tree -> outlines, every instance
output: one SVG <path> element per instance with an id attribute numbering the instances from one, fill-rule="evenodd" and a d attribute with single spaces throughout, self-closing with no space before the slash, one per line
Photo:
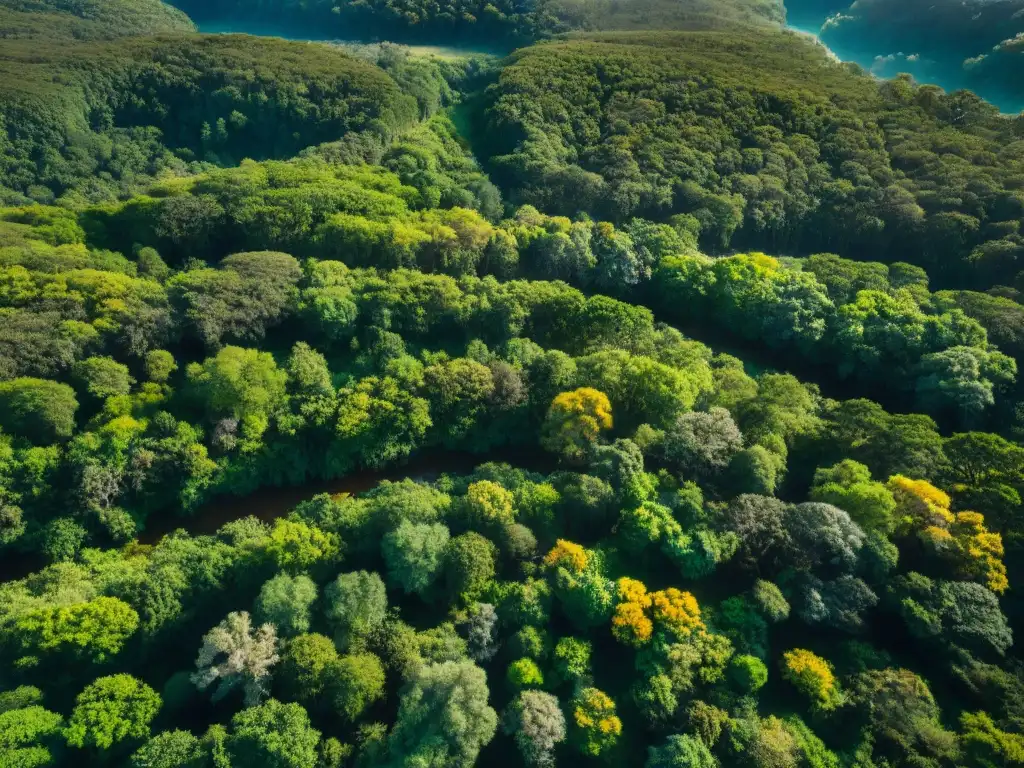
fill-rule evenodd
<path id="1" fill-rule="evenodd" d="M 335 641 L 339 648 L 346 649 L 360 638 L 364 638 L 374 631 L 384 622 L 387 611 L 387 597 L 384 583 L 376 573 L 359 571 L 340 574 L 324 591 L 325 612 L 328 622 L 335 632 Z"/>
<path id="2" fill-rule="evenodd" d="M 774 583 L 759 579 L 755 583 L 751 593 L 754 602 L 763 616 L 770 622 L 775 623 L 785 620 L 790 615 L 790 605 L 781 591 Z"/>
<path id="3" fill-rule="evenodd" d="M 787 506 L 775 498 L 750 494 L 743 494 L 730 501 L 719 521 L 719 525 L 723 530 L 735 534 L 739 542 L 739 551 L 748 563 L 757 563 L 769 552 L 786 542 L 787 536 L 785 521 Z"/>
<path id="4" fill-rule="evenodd" d="M 659 747 L 649 747 L 645 768 L 714 768 L 718 767 L 718 761 L 710 751 L 707 745 L 699 738 L 689 735 L 670 735 L 665 744 Z"/>
<path id="5" fill-rule="evenodd" d="M 1001 765 L 1011 766 L 1024 764 L 1024 736 L 1017 733 L 1009 733 L 998 728 L 989 715 L 984 712 L 973 713 L 965 712 L 960 716 L 960 722 L 963 732 L 960 739 L 969 767 L 974 768 L 994 768 Z"/>
<path id="6" fill-rule="evenodd" d="M 97 400 L 103 400 L 112 396 L 128 394 L 134 381 L 129 372 L 128 367 L 109 357 L 98 357 L 94 356 L 78 362 L 72 368 L 72 374 L 87 394 Z"/>
<path id="7" fill-rule="evenodd" d="M 146 354 L 145 363 L 145 368 L 147 377 L 151 382 L 162 384 L 167 382 L 172 374 L 179 368 L 171 353 L 165 350 L 152 350 Z"/>
<path id="8" fill-rule="evenodd" d="M 447 544 L 445 556 L 445 575 L 448 592 L 451 596 L 469 602 L 479 596 L 484 588 L 494 577 L 496 548 L 488 539 L 474 532 L 469 532 L 451 539 Z"/>
<path id="9" fill-rule="evenodd" d="M 782 676 L 810 700 L 813 708 L 824 711 L 834 709 L 842 700 L 831 664 L 810 651 L 803 649 L 797 649 L 783 653 L 782 666 Z"/>
<path id="10" fill-rule="evenodd" d="M 279 675 L 284 689 L 300 702 L 313 702 L 324 692 L 327 681 L 327 671 L 338 658 L 337 651 L 331 639 L 319 634 L 305 634 L 294 638 L 285 645 L 279 669 Z"/>
<path id="11" fill-rule="evenodd" d="M 288 359 L 286 369 L 288 374 L 289 388 L 292 393 L 307 399 L 318 397 L 331 397 L 335 392 L 330 371 L 325 357 L 304 342 L 298 342 L 293 347 Z"/>
<path id="12" fill-rule="evenodd" d="M 32 610 L 15 619 L 13 631 L 24 654 L 53 653 L 67 653 L 74 659 L 91 663 L 101 663 L 118 654 L 126 641 L 134 634 L 139 624 L 139 616 L 129 605 L 116 598 L 102 596 L 89 601 L 65 606 L 53 604 Z"/>
<path id="13" fill-rule="evenodd" d="M 61 715 L 47 710 L 39 704 L 32 704 L 22 707 L 16 707 L 0 712 L 0 764 L 14 768 L 31 768 L 53 764 L 62 735 L 64 720 Z"/>
<path id="14" fill-rule="evenodd" d="M 348 722 L 353 722 L 373 703 L 383 697 L 385 684 L 385 673 L 383 665 L 378 657 L 371 653 L 365 652 L 342 656 L 328 666 L 324 673 L 328 679 L 335 710 Z"/>
<path id="15" fill-rule="evenodd" d="M 573 721 L 576 731 L 575 739 L 578 747 L 585 756 L 598 757 L 615 745 L 622 730 L 621 720 L 617 716 L 614 702 L 608 695 L 595 688 L 584 688 L 577 693 L 571 704 Z"/>
<path id="16" fill-rule="evenodd" d="M 466 620 L 463 625 L 470 657 L 475 661 L 481 663 L 488 661 L 496 654 L 498 647 L 496 640 L 498 617 L 497 613 L 493 605 L 489 603 L 475 603 L 470 609 Z"/>
<path id="17" fill-rule="evenodd" d="M 691 412 L 680 415 L 674 425 L 668 430 L 662 448 L 666 462 L 682 476 L 709 479 L 726 469 L 735 454 L 742 450 L 743 444 L 742 435 L 728 411 L 723 408 L 713 408 L 708 412 Z"/>
<path id="18" fill-rule="evenodd" d="M 319 565 L 329 565 L 339 557 L 340 545 L 337 535 L 327 532 L 301 522 L 279 518 L 275 522 L 265 545 L 265 552 L 280 569 L 295 573 Z"/>
<path id="19" fill-rule="evenodd" d="M 808 502 L 787 507 L 783 522 L 786 532 L 786 539 L 784 560 L 793 567 L 810 569 L 822 564 L 844 570 L 852 570 L 857 562 L 859 552 L 864 542 L 864 533 L 850 518 L 846 512 L 832 505 L 818 502 Z"/>
<path id="20" fill-rule="evenodd" d="M 731 662 L 729 672 L 731 678 L 742 694 L 752 694 L 759 690 L 768 681 L 768 669 L 761 660 L 756 657 L 748 655 L 736 655 Z"/>
<path id="21" fill-rule="evenodd" d="M 253 631 L 248 612 L 232 612 L 222 622 L 205 635 L 196 662 L 197 670 L 191 678 L 199 690 L 206 690 L 212 683 L 217 683 L 212 699 L 217 702 L 240 685 L 246 704 L 252 707 L 267 695 L 271 668 L 279 661 L 276 631 L 272 625 L 265 624 Z"/>
<path id="22" fill-rule="evenodd" d="M 611 405 L 606 395 L 594 389 L 581 388 L 571 392 L 563 392 L 554 398 L 544 421 L 541 443 L 546 449 L 573 461 L 581 461 L 591 446 L 596 442 L 601 432 L 612 427 Z"/>
<path id="23" fill-rule="evenodd" d="M 573 637 L 563 637 L 556 643 L 553 654 L 554 666 L 560 678 L 565 681 L 579 681 L 589 677 L 591 670 L 591 642 Z"/>
<path id="24" fill-rule="evenodd" d="M 850 459 L 846 459 L 833 466 L 816 470 L 810 496 L 811 500 L 833 505 L 846 511 L 855 523 L 866 531 L 878 530 L 884 532 L 891 532 L 895 526 L 893 514 L 897 505 L 891 491 L 882 483 L 872 481 L 870 470 L 864 465 Z"/>
<path id="25" fill-rule="evenodd" d="M 27 439 L 37 444 L 49 444 L 72 436 L 75 426 L 75 413 L 78 408 L 78 402 L 73 389 L 65 384 L 35 378 L 19 378 L 0 383 L 0 426 L 4 431 Z"/>
<path id="26" fill-rule="evenodd" d="M 472 529 L 480 531 L 501 530 L 515 523 L 515 512 L 513 508 L 513 495 L 499 484 L 488 480 L 482 480 L 469 484 L 463 503 L 463 515 Z"/>
<path id="27" fill-rule="evenodd" d="M 255 449 L 273 417 L 284 411 L 287 396 L 286 387 L 287 373 L 279 369 L 271 353 L 229 346 L 220 350 L 216 356 L 188 366 L 188 378 L 212 422 L 227 416 L 238 420 L 243 450 Z"/>
<path id="28" fill-rule="evenodd" d="M 80 748 L 91 747 L 107 749 L 127 739 L 145 739 L 150 735 L 149 724 L 155 717 L 161 706 L 160 696 L 148 686 L 130 675 L 118 674 L 99 678 L 85 688 L 78 696 L 65 735 L 69 745 Z"/>
<path id="29" fill-rule="evenodd" d="M 387 570 L 388 582 L 406 592 L 425 596 L 442 571 L 450 535 L 447 527 L 441 523 L 419 524 L 404 519 L 395 530 L 388 533 L 383 537 L 381 548 Z"/>
<path id="30" fill-rule="evenodd" d="M 188 731 L 173 730 L 163 732 L 153 737 L 132 755 L 130 763 L 131 768 L 203 768 L 207 757 L 200 740 Z"/>
<path id="31" fill-rule="evenodd" d="M 554 749 L 566 736 L 566 723 L 557 698 L 549 693 L 533 690 L 527 690 L 520 693 L 511 703 L 502 720 L 503 730 L 514 738 L 525 763 L 540 768 L 547 768 L 555 764 Z"/>
<path id="32" fill-rule="evenodd" d="M 739 492 L 770 495 L 775 492 L 785 468 L 785 460 L 783 456 L 773 453 L 763 446 L 755 445 L 733 455 L 728 468 L 730 486 Z"/>
<path id="33" fill-rule="evenodd" d="M 866 718 L 877 739 L 876 750 L 881 754 L 897 760 L 918 762 L 922 760 L 938 761 L 952 759 L 957 753 L 956 739 L 953 733 L 945 731 L 940 722 L 940 712 L 926 683 L 914 673 L 903 669 L 888 668 L 863 672 L 853 680 L 853 701 Z"/>
<path id="34" fill-rule="evenodd" d="M 317 760 L 316 748 L 321 734 L 311 727 L 307 713 L 298 703 L 283 704 L 273 698 L 260 705 L 243 710 L 232 717 L 232 731 L 226 743 L 231 765 L 241 765 L 264 766 L 268 768 L 314 768 Z"/>
<path id="35" fill-rule="evenodd" d="M 261 589 L 255 605 L 255 615 L 261 622 L 274 625 L 281 636 L 289 637 L 307 632 L 309 628 L 311 607 L 317 596 L 316 584 L 308 577 L 303 575 L 292 577 L 285 574 L 280 574 L 267 581 Z"/>
<path id="36" fill-rule="evenodd" d="M 389 750 L 396 764 L 414 765 L 416 760 L 430 760 L 436 765 L 470 768 L 475 762 L 480 751 L 494 736 L 497 726 L 497 715 L 487 702 L 489 693 L 485 673 L 470 661 L 425 664 L 414 670 L 401 692 L 397 721 L 388 739 Z"/>

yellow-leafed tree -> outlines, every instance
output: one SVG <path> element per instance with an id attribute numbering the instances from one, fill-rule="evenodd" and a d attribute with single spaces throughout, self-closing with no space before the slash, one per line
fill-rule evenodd
<path id="1" fill-rule="evenodd" d="M 602 432 L 612 427 L 612 411 L 610 401 L 604 393 L 592 388 L 580 388 L 570 392 L 563 392 L 554 398 L 544 421 L 541 440 L 543 447 L 572 461 L 579 461 L 584 458 L 591 445 L 595 443 Z"/>

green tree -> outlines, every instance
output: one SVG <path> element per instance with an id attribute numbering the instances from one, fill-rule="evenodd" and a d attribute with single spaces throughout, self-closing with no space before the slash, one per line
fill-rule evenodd
<path id="1" fill-rule="evenodd" d="M 495 575 L 495 562 L 496 548 L 488 539 L 474 532 L 469 532 L 453 538 L 447 544 L 445 554 L 445 578 L 448 591 L 451 596 L 469 602 L 479 595 Z"/>
<path id="2" fill-rule="evenodd" d="M 39 444 L 48 444 L 72 436 L 75 426 L 75 413 L 79 406 L 73 389 L 67 385 L 47 380 L 30 378 L 18 378 L 0 383 L 0 427 L 6 431 Z"/>
<path id="3" fill-rule="evenodd" d="M 72 375 L 88 395 L 98 400 L 102 400 L 112 396 L 128 394 L 134 381 L 130 374 L 128 367 L 109 357 L 98 357 L 94 356 L 78 362 L 72 368 Z"/>
<path id="4" fill-rule="evenodd" d="M 335 641 L 339 648 L 344 649 L 373 632 L 384 622 L 388 606 L 385 585 L 377 574 L 364 571 L 342 573 L 327 586 L 324 592 L 325 616 L 335 633 Z"/>
<path id="5" fill-rule="evenodd" d="M 323 693 L 328 682 L 327 671 L 338 658 L 338 654 L 333 642 L 328 638 L 319 634 L 303 634 L 290 640 L 284 647 L 278 675 L 283 688 L 294 698 L 301 702 L 312 703 Z"/>
<path id="6" fill-rule="evenodd" d="M 127 640 L 134 634 L 139 624 L 139 616 L 129 605 L 114 597 L 98 597 L 90 601 L 65 606 L 52 604 L 29 611 L 16 619 L 13 629 L 22 653 L 28 655 L 53 653 L 68 654 L 71 658 L 92 663 L 101 663 L 118 654 Z"/>
<path id="7" fill-rule="evenodd" d="M 718 761 L 710 751 L 707 745 L 699 738 L 689 735 L 673 735 L 668 738 L 664 745 L 657 747 L 649 747 L 645 768 L 716 768 Z"/>
<path id="8" fill-rule="evenodd" d="M 157 734 L 133 754 L 130 761 L 131 768 L 202 768 L 206 763 L 207 755 L 200 740 L 188 731 L 172 730 Z"/>
<path id="9" fill-rule="evenodd" d="M 414 765 L 416 761 L 429 759 L 433 762 L 458 768 L 469 768 L 474 764 L 481 749 L 492 740 L 497 728 L 497 714 L 488 704 L 488 690 L 485 673 L 470 661 L 424 665 L 414 670 L 401 692 L 397 721 L 388 738 L 389 751 L 395 764 Z"/>
<path id="10" fill-rule="evenodd" d="M 312 728 L 306 711 L 298 704 L 293 703 L 283 704 L 273 698 L 260 705 L 243 710 L 232 717 L 232 729 L 225 745 L 232 765 L 257 765 L 269 768 L 314 768 L 317 761 L 316 747 L 320 739 L 320 732 Z"/>
<path id="11" fill-rule="evenodd" d="M 289 637 L 307 632 L 310 625 L 311 615 L 311 607 L 317 596 L 316 584 L 308 577 L 303 575 L 292 577 L 285 574 L 279 574 L 265 583 L 261 589 L 255 605 L 255 615 L 261 622 L 273 624 L 281 636 Z"/>
<path id="12" fill-rule="evenodd" d="M 65 733 L 68 744 L 78 748 L 93 747 L 106 750 L 127 739 L 135 740 L 146 739 L 150 732 L 149 725 L 161 707 L 161 697 L 148 686 L 130 675 L 119 674 L 99 678 L 89 685 L 79 694 Z"/>
<path id="13" fill-rule="evenodd" d="M 335 709 L 347 722 L 354 722 L 373 703 L 383 697 L 385 684 L 385 673 L 383 664 L 377 656 L 371 653 L 355 653 L 340 657 L 325 669 L 324 673 L 328 681 Z"/>
<path id="14" fill-rule="evenodd" d="M 447 527 L 441 523 L 419 524 L 404 519 L 397 528 L 385 535 L 382 541 L 382 552 L 387 569 L 388 582 L 408 593 L 425 595 L 443 570 L 450 535 Z"/>

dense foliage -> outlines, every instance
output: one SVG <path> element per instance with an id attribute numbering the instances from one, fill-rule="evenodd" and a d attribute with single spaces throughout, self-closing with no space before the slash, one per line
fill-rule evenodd
<path id="1" fill-rule="evenodd" d="M 246 0 L 175 0 L 174 4 L 201 22 L 257 23 L 318 39 L 350 39 L 355 35 L 404 41 L 427 40 L 504 47 L 578 29 L 595 30 L 714 28 L 737 23 L 761 25 L 783 22 L 786 13 L 781 0 L 635 0 L 626 4 L 607 0 L 534 0 L 528 3 L 517 0 L 447 0 L 440 2 L 409 0 L 272 0 L 256 3 Z"/>
<path id="2" fill-rule="evenodd" d="M 907 261 L 923 267 L 942 284 L 986 288 L 995 283 L 1009 284 L 1019 272 L 1022 157 L 1013 122 L 997 117 L 997 110 L 968 92 L 951 93 L 901 80 L 876 83 L 828 59 L 824 51 L 793 34 L 770 31 L 732 31 L 725 33 L 606 35 L 529 47 L 513 55 L 485 96 L 481 147 L 498 182 L 513 189 L 513 199 L 568 216 L 582 212 L 620 222 L 636 215 L 661 221 L 681 212 L 699 219 L 701 245 L 716 252 L 736 247 L 796 253 L 824 251 L 884 261 Z"/>
<path id="3" fill-rule="evenodd" d="M 184 17 L 144 2 L 17 1 L 0 15 L 20 17 L 3 59 L 4 193 L 0 227 L 0 767 L 114 765 L 132 768 L 323 768 L 608 765 L 654 768 L 988 768 L 1024 765 L 1024 672 L 1014 640 L 1024 628 L 1023 405 L 1016 377 L 1024 346 L 1017 260 L 1021 178 L 1015 128 L 971 96 L 863 77 L 769 25 L 780 18 L 776 3 L 580 6 L 520 5 L 515 12 L 434 6 L 210 3 L 207 13 L 304 14 L 296 23 L 345 24 L 424 35 L 527 39 L 568 27 L 684 25 L 702 32 L 607 34 L 528 47 L 503 62 L 424 58 L 388 43 L 349 48 L 189 33 Z"/>

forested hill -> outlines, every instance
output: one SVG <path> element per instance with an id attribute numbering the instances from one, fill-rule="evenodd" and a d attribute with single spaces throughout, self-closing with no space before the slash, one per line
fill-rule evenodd
<path id="1" fill-rule="evenodd" d="M 244 158 L 289 157 L 308 146 L 362 132 L 384 139 L 414 122 L 419 112 L 414 98 L 401 92 L 397 84 L 379 68 L 335 49 L 273 39 L 221 36 L 134 38 L 69 46 L 62 42 L 27 40 L 6 44 L 0 64 L 0 98 L 5 106 L 0 116 L 0 188 L 11 201 L 28 196 L 45 200 L 65 196 L 71 202 L 117 197 L 163 172 L 182 173 L 212 164 L 234 164 Z"/>
<path id="2" fill-rule="evenodd" d="M 538 0 L 529 3 L 518 0 L 445 0 L 441 2 L 418 0 L 273 0 L 257 3 L 247 0 L 175 0 L 175 4 L 199 21 L 236 22 L 256 21 L 320 39 L 367 36 L 405 41 L 428 40 L 468 44 L 522 44 L 572 30 L 681 29 L 718 27 L 737 24 L 779 24 L 786 19 L 782 0 L 633 0 L 624 3 L 613 0 Z"/>
<path id="3" fill-rule="evenodd" d="M 782 25 L 782 4 L 764 1 L 406 0 L 212 0 L 180 11 L 145 0 L 0 0 L 0 665 L 0 768 L 1024 768 L 1024 384 L 1024 126 L 971 93 L 871 77 Z M 311 25 L 319 37 L 366 35 L 363 45 L 196 33 L 192 22 L 216 17 Z M 522 47 L 505 58 L 452 51 L 453 39 Z M 431 43 L 413 48 L 375 40 L 382 35 Z"/>
<path id="4" fill-rule="evenodd" d="M 33 38 L 58 39 L 69 41 L 103 40 L 136 35 L 194 31 L 195 25 L 186 15 L 161 0 L 5 0 L 0 5 L 0 38 L 5 40 Z"/>
<path id="5" fill-rule="evenodd" d="M 824 51 L 791 32 L 748 29 L 723 32 L 594 35 L 531 47 L 514 54 L 484 96 L 477 149 L 514 200 L 570 215 L 580 212 L 617 221 L 636 216 L 660 219 L 679 212 L 695 213 L 702 221 L 702 246 L 714 251 L 748 247 L 791 253 L 829 251 L 861 258 L 910 261 L 923 267 L 942 285 L 982 287 L 1011 280 L 1017 272 L 1024 163 L 1019 123 L 998 117 L 997 110 L 967 91 L 950 94 L 905 80 L 878 82 L 829 59 Z"/>

